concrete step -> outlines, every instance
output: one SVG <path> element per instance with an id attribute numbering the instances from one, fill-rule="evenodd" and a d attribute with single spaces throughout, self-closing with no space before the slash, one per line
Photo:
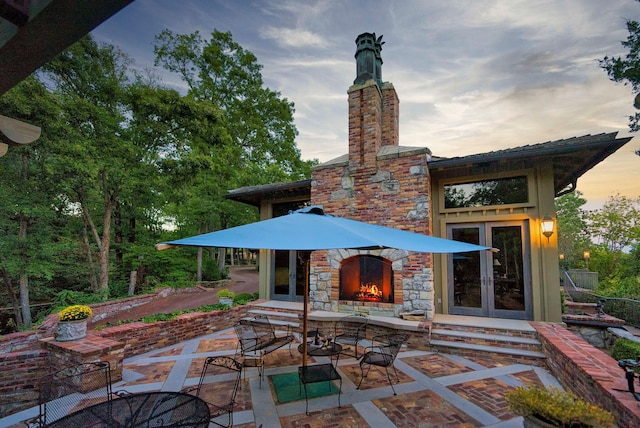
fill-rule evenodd
<path id="1" fill-rule="evenodd" d="M 259 315 L 267 317 L 272 325 L 282 327 L 288 327 L 295 331 L 301 331 L 302 327 L 301 321 L 302 311 L 302 305 L 294 302 L 278 302 L 271 301 L 267 302 L 262 302 L 255 305 L 246 312 L 249 317 L 254 317 Z"/>
<path id="2" fill-rule="evenodd" d="M 254 315 L 264 315 L 270 318 L 272 317 L 287 318 L 298 320 L 300 317 L 298 313 L 284 312 L 278 311 L 278 312 L 256 309 L 251 309 L 247 312 Z"/>
<path id="3" fill-rule="evenodd" d="M 278 327 L 289 327 L 294 330 L 297 331 L 301 328 L 301 324 L 296 322 L 289 321 L 285 321 L 268 316 L 270 325 Z M 254 317 L 246 317 L 242 319 L 249 320 L 250 320 Z"/>
<path id="4" fill-rule="evenodd" d="M 485 358 L 503 360 L 509 363 L 518 363 L 540 365 L 544 365 L 546 357 L 542 350 L 542 346 L 538 339 L 536 330 L 526 321 L 450 315 L 437 315 L 432 327 L 430 338 L 430 345 L 433 350 L 440 352 L 473 357 L 481 356 Z"/>
<path id="5" fill-rule="evenodd" d="M 546 361 L 546 356 L 543 352 L 513 348 L 509 348 L 494 346 L 480 345 L 472 343 L 455 342 L 436 340 L 431 340 L 430 343 L 432 349 L 439 352 L 464 356 L 471 358 L 481 356 L 495 361 L 503 359 L 511 363 L 528 364 L 540 366 L 544 366 Z"/>
<path id="6" fill-rule="evenodd" d="M 433 328 L 431 334 L 431 340 L 451 342 L 470 343 L 487 346 L 509 348 L 533 351 L 539 352 L 541 348 L 541 344 L 536 338 L 489 333 L 482 331 L 469 331 L 449 330 L 445 328 Z"/>

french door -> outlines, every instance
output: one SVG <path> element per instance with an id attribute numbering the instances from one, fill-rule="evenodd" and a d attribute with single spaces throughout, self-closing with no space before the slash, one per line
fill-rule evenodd
<path id="1" fill-rule="evenodd" d="M 300 257 L 297 251 L 293 251 L 275 250 L 271 259 L 272 263 L 271 296 L 272 300 L 293 301 L 303 301 L 304 295 L 304 288 L 307 282 L 305 277 L 308 267 L 308 258 Z"/>
<path id="2" fill-rule="evenodd" d="M 455 240 L 497 248 L 499 252 L 473 252 L 450 255 L 448 262 L 448 280 L 449 314 L 456 314 L 501 318 L 532 319 L 530 258 L 528 238 L 528 223 L 524 221 L 509 221 L 472 224 L 449 225 L 447 229 L 448 237 Z"/>

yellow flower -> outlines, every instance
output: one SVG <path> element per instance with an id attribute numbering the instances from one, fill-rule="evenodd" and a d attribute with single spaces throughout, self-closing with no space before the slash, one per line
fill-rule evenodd
<path id="1" fill-rule="evenodd" d="M 81 320 L 89 318 L 92 314 L 92 310 L 89 306 L 83 305 L 72 305 L 62 310 L 59 314 L 59 321 L 70 321 Z"/>

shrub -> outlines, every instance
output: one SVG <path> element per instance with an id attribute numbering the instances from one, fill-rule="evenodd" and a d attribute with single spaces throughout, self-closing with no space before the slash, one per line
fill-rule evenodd
<path id="1" fill-rule="evenodd" d="M 245 304 L 248 302 L 255 300 L 253 293 L 238 293 L 240 294 L 236 294 L 233 300 L 234 305 L 238 305 Z"/>
<path id="2" fill-rule="evenodd" d="M 610 427 L 614 421 L 613 415 L 604 409 L 580 399 L 574 394 L 570 392 L 565 392 L 557 388 L 543 389 L 536 386 L 519 387 L 506 393 L 505 397 L 511 410 L 522 416 L 534 416 L 544 420 L 551 424 L 561 427 L 578 427 L 582 426 L 601 427 Z"/>
<path id="3" fill-rule="evenodd" d="M 615 360 L 619 360 L 628 359 L 636 360 L 640 359 L 640 343 L 629 339 L 622 338 L 615 341 L 612 350 L 611 355 Z"/>
<path id="4" fill-rule="evenodd" d="M 218 291 L 217 297 L 220 298 L 227 298 L 234 299 L 235 295 L 236 294 L 232 291 L 225 289 L 220 289 L 222 290 Z"/>

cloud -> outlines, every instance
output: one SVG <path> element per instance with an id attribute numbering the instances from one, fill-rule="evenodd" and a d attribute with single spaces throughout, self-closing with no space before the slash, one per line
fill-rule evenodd
<path id="1" fill-rule="evenodd" d="M 309 48 L 323 48 L 329 45 L 327 42 L 321 35 L 304 30 L 284 28 L 278 28 L 269 26 L 260 30 L 260 35 L 264 38 L 272 40 L 280 47 Z"/>

